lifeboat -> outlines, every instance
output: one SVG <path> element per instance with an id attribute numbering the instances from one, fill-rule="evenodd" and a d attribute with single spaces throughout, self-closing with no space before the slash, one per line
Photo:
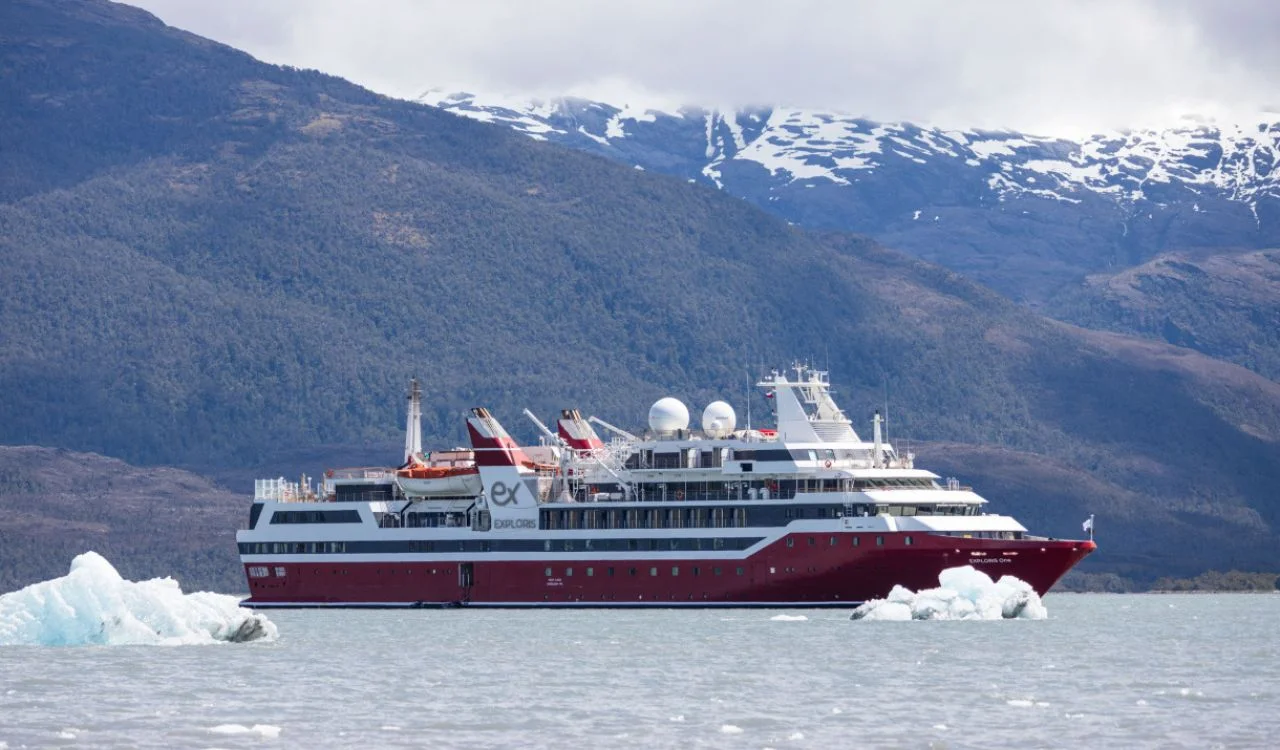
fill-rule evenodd
<path id="1" fill-rule="evenodd" d="M 478 495 L 482 487 L 479 471 L 473 462 L 454 462 L 430 463 L 416 460 L 396 471 L 396 483 L 407 497 L 468 497 Z"/>

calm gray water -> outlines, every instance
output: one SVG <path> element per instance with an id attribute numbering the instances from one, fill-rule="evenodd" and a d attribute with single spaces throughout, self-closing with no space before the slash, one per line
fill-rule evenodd
<path id="1" fill-rule="evenodd" d="M 1280 740 L 1280 651 L 1274 629 L 1280 620 L 1280 595 L 1050 595 L 1048 621 L 946 622 L 853 622 L 836 611 L 380 611 L 271 613 L 282 634 L 278 643 L 179 647 L 0 647 L 0 747 L 262 747 L 779 748 L 1276 747 Z M 802 621 L 773 620 L 779 614 L 808 617 Z"/>

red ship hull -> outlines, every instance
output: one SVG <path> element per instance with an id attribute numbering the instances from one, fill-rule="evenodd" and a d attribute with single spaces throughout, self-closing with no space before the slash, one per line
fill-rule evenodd
<path id="1" fill-rule="evenodd" d="M 762 606 L 815 607 L 849 605 L 886 596 L 896 584 L 915 590 L 937 587 L 939 571 L 969 564 L 996 579 L 1009 574 L 1029 583 L 1042 596 L 1073 566 L 1097 547 L 1092 541 L 971 539 L 929 534 L 790 534 L 748 557 L 739 559 L 609 558 L 592 559 L 490 560 L 482 554 L 471 560 L 443 559 L 431 562 L 388 559 L 381 561 L 272 562 L 268 559 L 246 563 L 246 567 L 268 568 L 268 576 L 248 576 L 251 598 L 244 604 L 256 607 L 498 606 L 503 607 L 735 607 Z"/>

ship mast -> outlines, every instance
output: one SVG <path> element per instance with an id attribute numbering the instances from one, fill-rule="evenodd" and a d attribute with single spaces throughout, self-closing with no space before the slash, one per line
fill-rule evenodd
<path id="1" fill-rule="evenodd" d="M 415 460 L 422 452 L 421 429 L 421 391 L 417 379 L 413 377 L 408 398 L 408 407 L 405 442 L 405 463 L 409 463 Z"/>

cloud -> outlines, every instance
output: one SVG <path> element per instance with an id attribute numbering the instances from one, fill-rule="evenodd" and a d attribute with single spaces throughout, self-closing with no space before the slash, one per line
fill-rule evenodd
<path id="1" fill-rule="evenodd" d="M 432 86 L 544 97 L 571 93 L 617 101 L 621 98 L 729 107 L 756 104 L 779 104 L 850 112 L 881 120 L 910 120 L 957 127 L 1007 127 L 1045 133 L 1065 133 L 1167 122 L 1184 112 L 1236 118 L 1280 105 L 1280 45 L 1274 44 L 1274 30 L 1280 28 L 1280 4 L 1264 0 L 990 0 L 960 3 L 953 0 L 773 1 L 769 0 L 522 1 L 370 0 L 358 4 L 340 0 L 223 0 L 214 4 L 183 0 L 137 0 L 167 22 L 241 48 L 268 61 L 321 69 L 391 95 L 410 97 Z"/>

